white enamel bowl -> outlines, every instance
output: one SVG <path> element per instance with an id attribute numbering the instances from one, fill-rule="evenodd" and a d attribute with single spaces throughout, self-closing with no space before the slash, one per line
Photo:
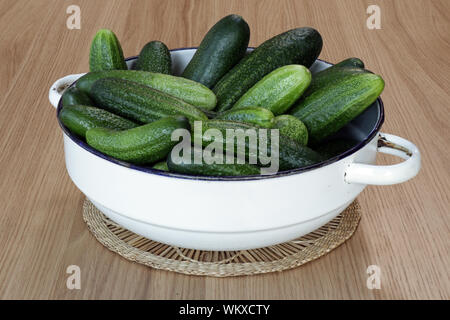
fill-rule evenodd
<path id="1" fill-rule="evenodd" d="M 136 166 L 121 162 L 100 153 L 72 134 L 62 124 L 66 165 L 69 175 L 75 184 L 98 209 L 115 222 L 136 233 L 160 242 L 181 247 L 206 250 L 237 250 L 263 247 L 287 241 L 306 234 L 327 223 L 346 208 L 368 184 L 384 185 L 401 183 L 415 176 L 420 168 L 420 153 L 416 146 L 403 138 L 379 132 L 384 116 L 382 101 L 378 100 L 356 119 L 340 131 L 339 135 L 349 136 L 361 142 L 342 154 L 325 162 L 310 167 L 282 172 L 272 176 L 218 178 L 183 175 L 163 172 L 146 167 Z M 54 83 L 49 92 L 50 102 L 60 110 L 61 91 L 82 75 L 65 76 Z M 173 67 L 176 75 L 182 71 L 194 53 L 195 49 L 172 50 Z M 387 166 L 375 166 L 377 152 L 392 154 L 404 159 L 403 163 Z M 331 65 L 318 59 L 310 70 L 316 72 Z M 134 63 L 135 57 L 127 60 L 129 67 Z"/>

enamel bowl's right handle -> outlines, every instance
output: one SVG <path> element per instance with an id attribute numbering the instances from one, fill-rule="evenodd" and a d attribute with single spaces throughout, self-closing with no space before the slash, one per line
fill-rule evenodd
<path id="1" fill-rule="evenodd" d="M 377 185 L 390 185 L 404 182 L 416 176 L 420 169 L 421 165 L 421 156 L 417 147 L 409 141 L 400 137 L 390 134 L 380 133 L 378 137 L 378 152 L 394 155 L 406 160 L 398 164 L 382 166 L 357 163 L 350 164 L 345 173 L 344 180 L 348 183 L 353 183 Z"/>

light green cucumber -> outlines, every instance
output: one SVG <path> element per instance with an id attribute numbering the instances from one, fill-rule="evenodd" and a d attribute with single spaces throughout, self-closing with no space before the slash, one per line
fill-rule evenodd
<path id="1" fill-rule="evenodd" d="M 105 29 L 100 29 L 96 34 L 91 44 L 90 53 L 89 63 L 91 72 L 95 71 L 110 70 L 126 70 L 127 68 L 126 62 L 125 62 L 121 46 L 115 34 L 111 30 Z"/>
<path id="2" fill-rule="evenodd" d="M 244 94 L 236 103 L 232 109 L 236 109 L 246 106 L 258 106 L 266 108 L 276 115 L 282 114 L 297 100 L 310 84 L 311 80 L 311 73 L 306 67 L 299 65 L 288 65 L 279 68 L 266 75 Z"/>
<path id="3" fill-rule="evenodd" d="M 222 78 L 218 82 L 213 89 L 217 96 L 218 102 L 217 111 L 224 111 L 229 109 L 238 101 L 240 97 L 266 75 L 276 69 L 285 65 L 296 64 L 302 65 L 308 68 L 312 65 L 318 56 L 322 48 L 322 39 L 318 31 L 312 28 L 306 27 L 289 30 L 266 41 L 256 48 L 253 52 L 246 56 Z"/>
<path id="4" fill-rule="evenodd" d="M 90 95 L 92 86 L 95 81 L 106 78 L 113 78 L 133 81 L 171 95 L 197 107 L 207 110 L 213 110 L 216 104 L 216 95 L 209 89 L 201 84 L 191 80 L 166 74 L 135 70 L 111 70 L 113 71 L 96 72 L 92 72 L 85 75 L 78 80 L 77 79 L 76 87 Z"/>
<path id="5" fill-rule="evenodd" d="M 133 163 L 140 164 L 153 163 L 165 159 L 168 154 L 178 142 L 171 139 L 172 132 L 177 129 L 189 129 L 189 123 L 186 117 L 168 117 L 153 122 L 149 124 L 122 131 L 118 131 L 102 128 L 94 128 L 87 131 L 86 136 L 87 143 L 94 148 L 104 153 L 117 159 Z"/>
<path id="6" fill-rule="evenodd" d="M 378 75 L 370 73 L 360 73 L 348 76 L 317 90 L 303 100 L 291 110 L 291 114 L 298 118 L 305 124 L 308 129 L 310 144 L 316 144 L 325 138 L 336 132 L 360 114 L 376 100 L 383 90 L 384 86 L 384 80 Z"/>
<path id="7" fill-rule="evenodd" d="M 247 107 L 234 108 L 219 114 L 214 118 L 216 119 L 227 120 L 247 123 L 250 124 L 265 128 L 271 128 L 274 124 L 274 116 L 272 112 L 266 108 L 254 106 L 245 106 Z"/>
<path id="8" fill-rule="evenodd" d="M 306 126 L 297 118 L 291 115 L 282 115 L 275 117 L 273 129 L 279 129 L 280 134 L 288 137 L 304 146 L 306 146 L 308 142 L 308 132 Z"/>
<path id="9" fill-rule="evenodd" d="M 154 164 L 152 168 L 163 171 L 169 171 L 167 164 L 167 161 L 162 161 L 160 162 L 159 162 L 155 164 Z"/>

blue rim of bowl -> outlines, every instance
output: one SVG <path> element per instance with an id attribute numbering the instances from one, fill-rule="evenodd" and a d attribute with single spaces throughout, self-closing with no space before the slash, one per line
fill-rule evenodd
<path id="1" fill-rule="evenodd" d="M 281 171 L 273 175 L 230 176 L 212 176 L 190 175 L 170 172 L 154 169 L 150 167 L 136 165 L 116 159 L 104 154 L 90 146 L 80 138 L 71 132 L 60 120 L 58 115 L 62 107 L 62 99 L 60 99 L 56 112 L 58 122 L 64 133 L 75 143 L 82 148 L 103 159 L 126 168 L 135 170 L 151 174 L 173 178 L 193 180 L 218 181 L 244 181 L 253 180 L 270 179 L 299 174 L 326 166 L 343 159 L 351 155 L 361 149 L 371 141 L 379 132 L 384 121 L 384 105 L 382 100 L 379 96 L 376 101 L 379 106 L 379 116 L 375 126 L 365 139 L 353 147 L 336 156 L 321 162 L 312 165 L 290 170 Z M 169 50 L 172 51 L 180 51 L 196 49 L 198 47 L 187 47 Z M 133 56 L 125 59 L 125 61 L 136 59 L 139 56 Z M 318 59 L 316 60 L 332 65 L 334 65 L 324 60 Z M 76 81 L 69 86 L 70 87 L 74 86 Z M 254 49 L 252 46 L 247 49 Z"/>

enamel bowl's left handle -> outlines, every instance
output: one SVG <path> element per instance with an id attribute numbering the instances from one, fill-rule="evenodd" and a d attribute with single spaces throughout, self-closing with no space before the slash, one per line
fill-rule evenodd
<path id="1" fill-rule="evenodd" d="M 54 82 L 49 91 L 49 99 L 51 104 L 56 108 L 57 108 L 60 99 L 65 89 L 68 87 L 75 81 L 85 74 L 86 73 L 82 73 L 80 74 L 75 74 L 66 76 Z"/>

